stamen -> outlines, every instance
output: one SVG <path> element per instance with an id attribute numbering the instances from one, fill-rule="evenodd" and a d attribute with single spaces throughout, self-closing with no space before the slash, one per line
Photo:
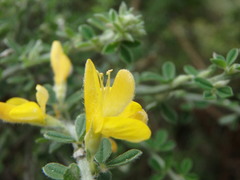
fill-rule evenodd
<path id="1" fill-rule="evenodd" d="M 100 87 L 103 88 L 104 88 L 104 83 L 103 85 L 104 78 L 103 73 L 100 73 L 97 71 L 98 76 L 99 80 Z"/>
<path id="2" fill-rule="evenodd" d="M 106 74 L 108 77 L 107 78 L 106 87 L 109 88 L 110 88 L 110 82 L 111 80 L 110 75 L 113 70 L 114 69 L 111 69 L 107 71 Z"/>

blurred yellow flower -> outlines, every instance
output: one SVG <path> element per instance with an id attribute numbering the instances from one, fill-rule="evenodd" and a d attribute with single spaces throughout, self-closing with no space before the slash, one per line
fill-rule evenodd
<path id="1" fill-rule="evenodd" d="M 50 56 L 51 62 L 51 66 L 53 70 L 54 76 L 54 84 L 55 82 L 54 88 L 57 98 L 57 99 L 61 101 L 62 100 L 65 98 L 66 90 L 66 81 L 72 70 L 72 65 L 70 60 L 65 54 L 63 51 L 61 44 L 59 41 L 54 41 L 52 44 Z"/>
<path id="2" fill-rule="evenodd" d="M 112 137 L 118 139 L 126 140 L 132 142 L 138 142 L 149 139 L 151 135 L 151 131 L 147 125 L 148 118 L 146 112 L 142 109 L 141 105 L 136 102 L 132 101 L 133 97 L 134 97 L 135 85 L 134 79 L 131 73 L 127 70 L 122 69 L 117 73 L 116 77 L 112 86 L 110 80 L 110 74 L 112 70 L 107 71 L 107 76 L 106 86 L 103 85 L 104 81 L 103 74 L 98 72 L 95 67 L 90 58 L 86 63 L 84 79 L 84 96 L 86 116 L 86 131 L 89 133 L 90 129 L 93 134 L 98 135 L 98 134 L 106 137 Z"/>
<path id="3" fill-rule="evenodd" d="M 36 87 L 37 93 L 36 92 L 36 97 L 38 104 L 35 102 L 29 101 L 25 99 L 17 97 L 12 98 L 7 101 L 6 103 L 2 102 L 0 102 L 0 119 L 1 119 L 8 122 L 17 123 L 28 123 L 36 125 L 45 125 L 46 123 L 45 119 L 46 117 L 45 109 L 47 101 L 49 97 L 47 90 L 42 86 L 41 85 L 37 85 Z"/>

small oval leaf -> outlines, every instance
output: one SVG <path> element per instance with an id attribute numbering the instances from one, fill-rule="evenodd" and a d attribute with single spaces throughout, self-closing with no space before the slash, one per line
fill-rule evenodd
<path id="1" fill-rule="evenodd" d="M 114 159 L 108 162 L 107 165 L 109 167 L 115 167 L 127 164 L 133 161 L 134 160 L 135 160 L 143 153 L 139 150 L 135 149 L 132 149 L 120 155 Z"/>
<path id="2" fill-rule="evenodd" d="M 63 180 L 63 178 L 64 174 L 67 169 L 67 167 L 61 164 L 57 163 L 49 163 L 42 168 L 42 169 L 45 175 L 53 179 L 59 180 Z"/>
<path id="3" fill-rule="evenodd" d="M 99 163 L 103 163 L 106 162 L 106 161 L 110 156 L 112 152 L 111 144 L 109 140 L 107 138 L 103 138 L 101 142 L 98 150 L 95 156 L 95 160 Z"/>
<path id="4" fill-rule="evenodd" d="M 45 138 L 51 140 L 58 142 L 65 143 L 71 143 L 75 141 L 72 137 L 55 131 L 47 131 L 44 135 Z"/>

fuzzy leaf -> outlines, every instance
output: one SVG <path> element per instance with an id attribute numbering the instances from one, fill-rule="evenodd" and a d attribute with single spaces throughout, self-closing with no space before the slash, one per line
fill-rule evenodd
<path id="1" fill-rule="evenodd" d="M 120 49 L 120 55 L 123 61 L 127 63 L 131 63 L 132 61 L 132 55 L 128 48 L 124 47 L 126 46 L 121 46 Z"/>
<path id="2" fill-rule="evenodd" d="M 109 167 L 116 167 L 127 164 L 133 161 L 134 160 L 135 160 L 143 153 L 139 150 L 135 149 L 132 149 L 118 156 L 114 159 L 108 162 L 107 165 Z"/>
<path id="3" fill-rule="evenodd" d="M 177 122 L 177 115 L 175 111 L 167 105 L 166 104 L 162 104 L 161 107 L 161 111 L 162 115 L 166 121 L 171 122 L 169 123 L 176 124 Z"/>
<path id="4" fill-rule="evenodd" d="M 73 163 L 72 163 L 65 172 L 63 178 L 64 176 L 64 180 L 79 180 L 80 178 L 80 170 L 77 164 Z"/>
<path id="5" fill-rule="evenodd" d="M 188 65 L 185 65 L 184 68 L 184 72 L 190 75 L 197 76 L 199 72 L 192 66 Z"/>
<path id="6" fill-rule="evenodd" d="M 232 49 L 228 52 L 226 59 L 227 65 L 230 65 L 234 63 L 238 56 L 239 52 L 240 51 L 236 48 Z"/>
<path id="7" fill-rule="evenodd" d="M 112 180 L 112 173 L 109 171 L 105 172 L 100 173 L 97 179 L 98 180 Z"/>
<path id="8" fill-rule="evenodd" d="M 163 75 L 166 79 L 171 80 L 175 77 L 176 71 L 175 65 L 171 62 L 165 62 L 162 67 L 162 71 Z"/>
<path id="9" fill-rule="evenodd" d="M 45 138 L 51 140 L 58 142 L 65 143 L 71 143 L 75 141 L 72 137 L 55 131 L 47 131 L 44 135 Z"/>
<path id="10" fill-rule="evenodd" d="M 95 34 L 93 30 L 90 26 L 86 25 L 81 25 L 80 27 L 79 25 L 79 30 L 84 38 L 87 40 L 91 39 Z"/>
<path id="11" fill-rule="evenodd" d="M 98 163 L 102 164 L 101 163 L 107 162 L 106 161 L 110 156 L 112 152 L 111 145 L 110 141 L 106 138 L 103 138 L 101 142 L 97 152 L 95 156 L 95 159 Z"/>
<path id="12" fill-rule="evenodd" d="M 42 169 L 45 175 L 49 177 L 50 178 L 57 180 L 63 180 L 63 178 L 64 174 L 67 169 L 67 167 L 61 164 L 57 163 L 49 163 L 42 168 Z"/>
<path id="13" fill-rule="evenodd" d="M 107 54 L 114 53 L 117 49 L 119 45 L 118 41 L 116 44 L 116 42 L 114 43 L 108 44 L 104 46 L 102 52 L 103 54 Z"/>
<path id="14" fill-rule="evenodd" d="M 78 116 L 77 117 L 75 121 L 75 128 L 77 136 L 79 141 L 82 141 L 84 137 L 86 129 L 86 119 L 85 114 L 81 114 Z"/>
<path id="15" fill-rule="evenodd" d="M 201 78 L 198 77 L 194 79 L 196 84 L 201 88 L 206 90 L 210 90 L 214 87 L 213 86 L 208 80 Z"/>
<path id="16" fill-rule="evenodd" d="M 224 98 L 231 97 L 233 94 L 232 88 L 230 86 L 227 86 L 223 87 L 217 88 L 217 95 L 221 97 L 222 98 Z"/>
<path id="17" fill-rule="evenodd" d="M 224 69 L 224 67 L 225 69 L 227 65 L 226 61 L 225 61 L 221 59 L 217 59 L 211 58 L 210 60 L 211 62 L 219 67 Z"/>

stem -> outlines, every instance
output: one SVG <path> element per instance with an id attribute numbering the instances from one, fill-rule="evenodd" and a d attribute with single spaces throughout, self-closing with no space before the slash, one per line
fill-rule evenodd
<path id="1" fill-rule="evenodd" d="M 73 155 L 76 160 L 81 173 L 81 180 L 94 180 L 94 178 L 91 172 L 91 169 L 90 164 L 87 159 L 85 150 L 82 148 L 80 148 L 76 151 L 75 151 Z"/>
<path id="2" fill-rule="evenodd" d="M 85 157 L 81 159 L 79 159 L 77 163 L 79 167 L 81 172 L 81 176 L 82 180 L 94 180 L 93 175 L 92 177 L 91 171 L 89 166 L 90 166 L 89 162 L 88 162 L 86 157 Z"/>

